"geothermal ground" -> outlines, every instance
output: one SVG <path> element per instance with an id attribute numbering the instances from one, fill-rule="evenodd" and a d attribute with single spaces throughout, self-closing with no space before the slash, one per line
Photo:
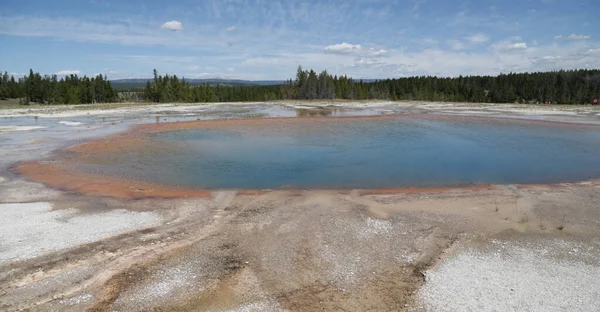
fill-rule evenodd
<path id="1" fill-rule="evenodd" d="M 276 190 L 256 193 L 231 190 L 212 191 L 202 197 L 103 196 L 101 192 L 83 192 L 50 187 L 15 173 L 15 163 L 44 159 L 53 151 L 123 131 L 134 124 L 212 119 L 309 116 L 348 116 L 394 114 L 483 115 L 496 118 L 516 118 L 600 125 L 600 111 L 594 107 L 558 107 L 503 105 L 467 105 L 436 103 L 288 103 L 127 106 L 63 106 L 0 111 L 0 310 L 75 311 L 187 310 L 198 311 L 304 311 L 327 310 L 365 311 L 369 310 L 444 311 L 595 311 L 600 304 L 600 182 L 594 180 L 553 185 L 494 185 L 487 187 L 443 189 L 409 189 L 393 191 Z"/>

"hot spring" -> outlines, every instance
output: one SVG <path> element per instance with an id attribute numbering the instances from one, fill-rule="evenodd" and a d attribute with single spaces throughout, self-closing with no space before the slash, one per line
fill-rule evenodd
<path id="1" fill-rule="evenodd" d="M 397 117 L 376 118 L 297 118 L 238 120 L 196 122 L 194 126 L 172 127 L 144 134 L 144 144 L 125 145 L 105 151 L 97 151 L 75 160 L 71 165 L 79 171 L 137 180 L 163 185 L 210 189 L 261 189 L 294 188 L 371 189 L 413 187 L 447 187 L 480 184 L 521 184 L 571 182 L 600 177 L 600 133 L 597 127 L 502 119 L 439 117 Z"/>

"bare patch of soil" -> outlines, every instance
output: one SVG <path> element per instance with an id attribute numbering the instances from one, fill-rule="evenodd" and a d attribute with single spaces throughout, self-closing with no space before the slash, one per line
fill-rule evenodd
<path id="1" fill-rule="evenodd" d="M 164 215 L 166 221 L 161 225 L 27 261 L 13 263 L 3 267 L 0 277 L 0 307 L 6 311 L 37 308 L 78 311 L 137 310 L 178 310 L 215 311 L 245 309 L 308 311 L 321 310 L 407 310 L 416 305 L 416 294 L 425 281 L 425 272 L 439 261 L 453 243 L 475 244 L 510 232 L 527 241 L 529 237 L 556 235 L 586 236 L 597 235 L 600 229 L 584 217 L 594 215 L 597 211 L 586 207 L 594 203 L 598 187 L 594 184 L 546 187 L 540 186 L 524 189 L 513 187 L 471 190 L 460 189 L 439 192 L 361 195 L 359 191 L 344 194 L 333 191 L 274 191 L 262 194 L 243 195 L 232 191 L 215 192 L 211 198 L 123 200 L 95 198 L 88 206 L 116 207 L 129 206 L 132 210 L 153 211 Z M 559 231 L 555 225 L 561 222 L 562 214 L 552 214 L 556 196 L 565 192 L 570 195 L 561 202 L 560 206 L 576 215 Z M 66 196 L 62 203 L 76 198 Z"/>

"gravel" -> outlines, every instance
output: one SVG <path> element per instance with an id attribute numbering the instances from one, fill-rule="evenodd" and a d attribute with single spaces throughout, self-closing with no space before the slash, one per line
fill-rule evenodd
<path id="1" fill-rule="evenodd" d="M 53 296 L 62 291 L 60 290 L 69 285 L 90 278 L 93 274 L 93 269 L 86 266 L 49 276 L 40 280 L 36 280 L 23 286 L 17 287 L 11 290 L 11 299 L 17 302 L 22 300 L 24 298 L 33 298 L 47 296 Z"/>
<path id="2" fill-rule="evenodd" d="M 82 214 L 75 209 L 52 210 L 52 205 L 45 202 L 38 202 L 34 203 L 0 204 L 0 265 L 33 258 L 52 252 L 73 247 L 79 245 L 93 242 L 130 231 L 156 225 L 161 221 L 160 216 L 154 213 L 146 212 L 132 212 L 122 209 L 92 214 Z"/>
<path id="3" fill-rule="evenodd" d="M 430 311 L 596 311 L 600 304 L 600 251 L 597 244 L 574 242 L 562 239 L 538 239 L 536 243 L 519 241 L 493 241 L 487 245 L 463 252 L 445 261 L 435 268 L 426 273 L 426 283 L 419 293 L 421 308 Z"/>
<path id="4" fill-rule="evenodd" d="M 66 299 L 60 300 L 59 303 L 61 304 L 70 306 L 88 302 L 92 299 L 93 299 L 93 295 L 86 293 L 85 294 L 81 294 L 77 296 Z"/>
<path id="5" fill-rule="evenodd" d="M 149 310 L 156 306 L 173 299 L 176 296 L 192 291 L 199 293 L 203 291 L 206 278 L 203 273 L 203 266 L 201 262 L 194 261 L 181 265 L 157 270 L 153 274 L 149 282 L 138 286 L 123 294 L 117 299 L 114 305 L 115 310 L 120 310 L 124 311 L 131 310 Z"/>
<path id="6" fill-rule="evenodd" d="M 353 289 L 357 283 L 365 278 L 374 277 L 373 273 L 382 267 L 382 263 L 394 263 L 398 265 L 406 265 L 416 258 L 415 254 L 419 252 L 414 244 L 406 242 L 416 241 L 416 232 L 412 232 L 412 226 L 403 219 L 385 220 L 371 218 L 360 215 L 357 219 L 333 219 L 325 220 L 323 227 L 327 229 L 323 238 L 324 244 L 320 246 L 317 254 L 326 268 L 324 273 L 330 283 L 334 285 L 341 291 L 348 291 Z M 409 255 L 413 258 L 399 257 L 402 255 Z"/>
<path id="7" fill-rule="evenodd" d="M 287 311 L 278 306 L 277 301 L 271 300 L 265 300 L 257 302 L 241 306 L 227 311 L 231 312 L 268 312 Z"/>

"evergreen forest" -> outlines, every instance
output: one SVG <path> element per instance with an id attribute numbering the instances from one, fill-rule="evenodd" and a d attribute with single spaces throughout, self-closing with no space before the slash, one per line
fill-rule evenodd
<path id="1" fill-rule="evenodd" d="M 148 80 L 144 88 L 118 93 L 106 76 L 98 75 L 94 77 L 71 75 L 59 78 L 55 75 L 41 75 L 30 70 L 29 75 L 17 79 L 5 72 L 0 79 L 0 99 L 19 98 L 22 104 L 36 103 L 41 104 L 72 104 L 101 103 L 125 101 L 140 101 L 161 103 L 170 102 L 233 102 L 287 100 L 410 100 L 495 103 L 590 104 L 600 96 L 600 70 L 566 70 L 546 72 L 501 74 L 497 76 L 472 76 L 446 77 L 424 76 L 368 81 L 359 80 L 343 76 L 332 75 L 324 71 L 319 73 L 298 67 L 295 77 L 279 84 L 267 85 L 227 85 L 193 84 L 175 75 L 159 75 L 155 69 L 153 79 Z"/>

